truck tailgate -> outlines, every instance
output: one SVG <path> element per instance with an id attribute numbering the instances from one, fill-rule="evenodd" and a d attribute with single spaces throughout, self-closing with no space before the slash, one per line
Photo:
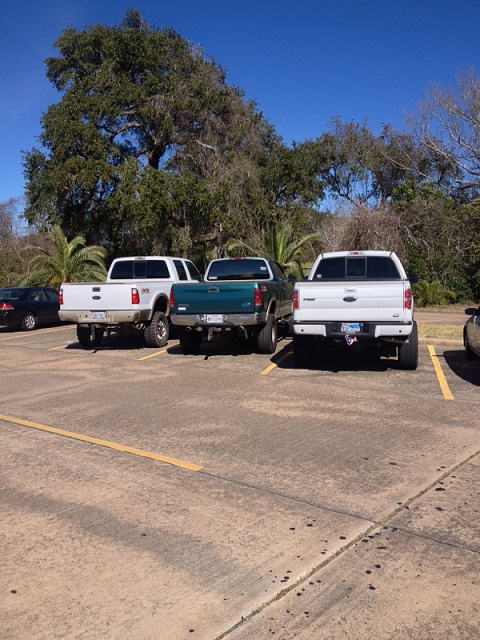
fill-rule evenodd
<path id="1" fill-rule="evenodd" d="M 175 300 L 174 313 L 179 314 L 193 314 L 216 313 L 229 314 L 254 312 L 254 291 L 256 284 L 252 282 L 228 282 L 211 284 L 202 283 L 196 284 L 174 284 L 174 296 Z"/>
<path id="2" fill-rule="evenodd" d="M 132 308 L 131 299 L 131 290 L 133 285 L 125 283 L 70 283 L 62 285 L 63 293 L 63 299 L 62 310 L 71 310 L 102 311 L 114 309 L 121 309 L 126 310 Z"/>
<path id="3" fill-rule="evenodd" d="M 349 322 L 361 321 L 392 322 L 396 321 L 403 322 L 405 317 L 404 304 L 404 281 L 383 281 L 380 286 L 378 282 L 364 282 L 340 284 L 336 282 L 329 283 L 307 282 L 297 283 L 299 304 L 299 309 L 294 312 L 294 321 L 307 322 L 330 321 L 342 321 Z"/>

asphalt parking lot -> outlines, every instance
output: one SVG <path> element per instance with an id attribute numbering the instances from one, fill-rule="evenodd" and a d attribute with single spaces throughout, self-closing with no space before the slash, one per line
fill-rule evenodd
<path id="1" fill-rule="evenodd" d="M 394 361 L 335 354 L 320 355 L 311 369 L 295 368 L 289 339 L 281 340 L 273 357 L 248 352 L 243 343 L 206 345 L 198 356 L 183 356 L 174 338 L 164 350 L 144 349 L 138 341 L 111 337 L 96 351 L 86 351 L 77 344 L 74 326 L 56 326 L 29 333 L 0 330 L 2 368 L 0 501 L 2 549 L 0 638 L 146 638 L 175 639 L 352 638 L 477 639 L 480 626 L 480 425 L 480 363 L 465 360 L 461 344 L 421 344 L 418 371 L 400 371 Z"/>

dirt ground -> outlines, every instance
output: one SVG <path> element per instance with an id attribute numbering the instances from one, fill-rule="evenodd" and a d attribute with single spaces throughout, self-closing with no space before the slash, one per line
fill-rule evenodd
<path id="1" fill-rule="evenodd" d="M 420 323 L 444 324 L 449 325 L 463 325 L 465 322 L 468 316 L 465 312 L 466 307 L 464 308 L 453 308 L 448 310 L 444 307 L 438 308 L 434 307 L 415 309 L 415 319 Z"/>

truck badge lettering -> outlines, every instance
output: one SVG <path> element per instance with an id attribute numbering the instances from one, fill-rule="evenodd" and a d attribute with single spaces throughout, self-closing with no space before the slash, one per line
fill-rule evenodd
<path id="1" fill-rule="evenodd" d="M 150 292 L 149 288 L 142 288 L 141 291 L 142 294 L 146 294 Z"/>

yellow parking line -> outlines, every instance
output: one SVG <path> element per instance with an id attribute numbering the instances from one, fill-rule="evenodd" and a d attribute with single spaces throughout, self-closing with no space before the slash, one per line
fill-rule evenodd
<path id="1" fill-rule="evenodd" d="M 61 331 L 72 328 L 72 326 L 63 327 L 45 330 L 39 330 L 27 332 L 23 332 L 23 331 L 11 336 L 5 337 L 0 338 L 0 341 L 4 341 L 9 340 L 36 336 L 43 335 L 47 333 Z"/>
<path id="2" fill-rule="evenodd" d="M 163 354 L 167 352 L 167 350 L 165 349 L 154 353 L 137 359 L 139 361 L 147 360 L 147 359 L 155 357 Z"/>
<path id="3" fill-rule="evenodd" d="M 438 356 L 436 355 L 434 347 L 432 345 L 428 345 L 428 349 L 430 354 L 436 375 L 445 400 L 453 400 L 454 398 L 450 390 L 447 382 L 438 360 Z"/>
<path id="4" fill-rule="evenodd" d="M 6 416 L 0 414 L 0 420 L 11 423 L 67 437 L 92 444 L 112 449 L 118 451 L 154 460 L 193 471 L 200 471 L 202 467 L 191 463 L 171 458 L 161 455 L 107 441 L 47 426 L 32 422 Z"/>
<path id="5" fill-rule="evenodd" d="M 276 363 L 271 364 L 265 369 L 259 374 L 261 375 L 267 375 L 283 361 L 289 357 L 292 353 L 292 351 L 288 351 L 288 352 L 284 354 L 278 359 Z"/>
<path id="6" fill-rule="evenodd" d="M 48 349 L 48 351 L 52 351 L 64 349 L 69 345 L 63 345 L 61 346 L 60 346 Z"/>

